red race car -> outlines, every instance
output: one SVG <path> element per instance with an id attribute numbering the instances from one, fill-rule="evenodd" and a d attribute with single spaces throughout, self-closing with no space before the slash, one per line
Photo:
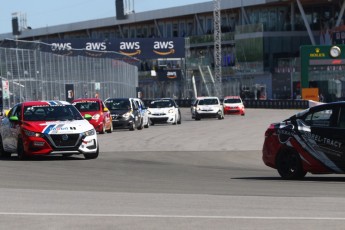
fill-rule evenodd
<path id="1" fill-rule="evenodd" d="M 240 96 L 225 96 L 223 102 L 224 114 L 236 114 L 244 116 L 245 114 L 245 108 L 242 100 Z"/>
<path id="2" fill-rule="evenodd" d="M 345 102 L 335 102 L 333 103 L 323 104 L 312 107 L 297 114 L 279 123 L 274 123 L 269 126 L 265 133 L 265 138 L 262 151 L 263 153 L 262 159 L 265 164 L 270 167 L 275 168 L 283 179 L 302 179 L 307 173 L 320 174 L 327 174 L 331 173 L 344 174 L 345 170 Z"/>
<path id="3" fill-rule="evenodd" d="M 112 133 L 113 129 L 112 120 L 110 112 L 101 99 L 95 98 L 85 98 L 81 99 L 77 99 L 73 100 L 72 104 L 77 108 L 82 115 L 88 114 L 92 116 L 92 119 L 88 121 L 93 125 L 95 129 L 98 133 L 103 134 L 106 132 L 108 133 Z"/>

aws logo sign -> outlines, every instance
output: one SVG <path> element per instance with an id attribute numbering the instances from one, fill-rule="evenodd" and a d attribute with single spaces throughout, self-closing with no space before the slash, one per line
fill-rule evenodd
<path id="1" fill-rule="evenodd" d="M 51 50 L 54 51 L 68 51 L 72 49 L 72 44 L 70 43 L 52 43 L 51 46 Z"/>
<path id="2" fill-rule="evenodd" d="M 107 50 L 107 47 L 105 42 L 87 42 L 86 45 L 85 49 L 91 51 L 103 51 Z"/>
<path id="3" fill-rule="evenodd" d="M 175 53 L 174 44 L 174 42 L 172 41 L 155 41 L 153 45 L 153 52 L 157 54 L 157 55 L 164 56 L 168 55 L 173 54 Z"/>
<path id="4" fill-rule="evenodd" d="M 141 49 L 140 42 L 120 42 L 120 53 L 129 56 L 135 56 L 140 54 L 141 53 Z"/>

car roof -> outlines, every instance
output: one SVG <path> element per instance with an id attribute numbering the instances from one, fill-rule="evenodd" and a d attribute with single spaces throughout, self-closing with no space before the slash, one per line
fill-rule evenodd
<path id="1" fill-rule="evenodd" d="M 224 99 L 241 99 L 241 97 L 239 96 L 225 96 Z"/>
<path id="2" fill-rule="evenodd" d="M 218 97 L 212 96 L 201 96 L 203 97 L 199 97 L 195 98 L 198 100 L 203 99 L 220 99 Z"/>
<path id="3" fill-rule="evenodd" d="M 113 98 L 108 98 L 104 101 L 113 100 L 131 100 L 135 98 L 121 97 L 115 97 Z"/>
<path id="4" fill-rule="evenodd" d="M 63 101 L 53 100 L 51 101 L 30 101 L 22 102 L 21 104 L 24 106 L 40 106 L 38 105 L 45 106 L 59 106 L 66 105 L 70 105 L 72 104 L 66 101 Z"/>
<path id="5" fill-rule="evenodd" d="M 77 98 L 79 99 L 75 99 L 71 102 L 81 102 L 82 101 L 87 102 L 94 101 L 101 102 L 102 100 L 98 98 Z"/>
<path id="6" fill-rule="evenodd" d="M 170 98 L 158 98 L 151 101 L 165 101 L 169 100 L 174 101 L 174 99 Z"/>

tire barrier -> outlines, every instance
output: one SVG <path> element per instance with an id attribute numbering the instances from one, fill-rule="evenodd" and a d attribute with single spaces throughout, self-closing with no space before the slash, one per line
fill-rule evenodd
<path id="1" fill-rule="evenodd" d="M 250 108 L 275 109 L 305 109 L 309 108 L 309 101 L 307 100 L 243 100 L 243 102 L 246 108 Z M 189 107 L 193 104 L 192 103 L 193 100 L 187 99 L 177 99 L 175 100 L 179 107 Z M 143 102 L 144 101 L 145 105 L 149 105 L 149 104 L 152 100 L 153 99 L 149 99 L 145 100 L 144 98 Z"/>

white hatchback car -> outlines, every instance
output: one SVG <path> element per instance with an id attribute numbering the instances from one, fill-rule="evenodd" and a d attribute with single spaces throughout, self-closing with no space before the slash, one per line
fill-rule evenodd
<path id="1" fill-rule="evenodd" d="M 191 109 L 192 119 L 199 120 L 202 118 L 213 118 L 224 119 L 224 113 L 223 106 L 222 106 L 218 97 L 198 97 L 193 103 Z"/>
<path id="2" fill-rule="evenodd" d="M 174 100 L 170 98 L 161 98 L 163 99 L 158 99 L 150 102 L 148 106 L 149 116 L 150 121 L 152 126 L 156 123 L 182 124 L 181 123 L 181 114 L 180 110 L 178 106 Z"/>

